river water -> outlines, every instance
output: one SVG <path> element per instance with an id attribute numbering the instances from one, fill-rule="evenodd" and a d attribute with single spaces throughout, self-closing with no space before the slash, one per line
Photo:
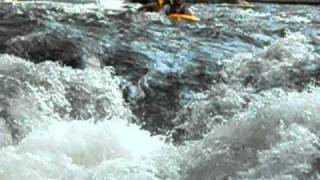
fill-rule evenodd
<path id="1" fill-rule="evenodd" d="M 50 2 L 3 2 L 0 7 L 0 180 L 180 180 L 252 179 L 320 179 L 320 90 L 319 86 L 320 72 L 320 10 L 319 6 L 255 4 L 252 8 L 243 9 L 233 5 L 222 4 L 210 5 L 193 5 L 191 10 L 202 19 L 197 23 L 171 21 L 156 13 L 136 13 L 135 9 L 140 5 L 115 1 L 102 1 L 94 2 L 72 1 L 72 3 Z"/>

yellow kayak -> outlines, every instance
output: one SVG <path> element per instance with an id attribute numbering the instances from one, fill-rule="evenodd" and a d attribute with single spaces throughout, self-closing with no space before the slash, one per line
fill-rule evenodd
<path id="1" fill-rule="evenodd" d="M 192 15 L 182 14 L 174 13 L 176 14 L 169 14 L 169 18 L 171 18 L 171 19 L 180 21 L 181 20 L 186 20 L 196 22 L 201 20 L 197 17 Z"/>

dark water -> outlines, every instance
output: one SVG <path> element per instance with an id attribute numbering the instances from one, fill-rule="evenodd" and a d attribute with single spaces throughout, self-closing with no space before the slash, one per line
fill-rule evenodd
<path id="1" fill-rule="evenodd" d="M 172 21 L 155 13 L 140 14 L 135 12 L 136 4 L 128 4 L 120 9 L 121 2 L 102 1 L 97 4 L 35 3 L 2 3 L 0 13 L 0 179 L 57 179 L 61 180 L 74 179 L 94 180 L 115 179 L 181 179 L 194 180 L 229 179 L 319 179 L 319 130 L 320 91 L 318 87 L 320 56 L 320 12 L 318 6 L 255 4 L 251 9 L 242 9 L 234 5 L 196 5 L 191 8 L 202 20 L 198 23 L 178 22 Z"/>

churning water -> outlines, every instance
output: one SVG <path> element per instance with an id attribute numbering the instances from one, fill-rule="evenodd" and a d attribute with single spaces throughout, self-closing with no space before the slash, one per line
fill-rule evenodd
<path id="1" fill-rule="evenodd" d="M 240 9 L 232 5 L 196 5 L 191 8 L 203 20 L 197 24 L 173 22 L 155 13 L 140 14 L 132 11 L 139 5 L 121 2 L 100 1 L 88 4 L 78 0 L 77 4 L 45 3 L 7 3 L 0 6 L 0 180 L 179 180 L 248 179 L 320 179 L 320 90 L 319 86 L 320 66 L 320 11 L 319 7 L 257 4 L 252 9 Z"/>

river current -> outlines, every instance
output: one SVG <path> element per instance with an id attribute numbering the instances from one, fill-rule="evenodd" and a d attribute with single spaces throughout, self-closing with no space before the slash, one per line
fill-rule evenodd
<path id="1" fill-rule="evenodd" d="M 100 0 L 96 2 L 80 1 L 58 2 L 2 2 L 0 8 L 0 180 L 198 180 L 231 179 L 320 179 L 320 87 L 320 6 L 257 4 L 250 8 L 240 8 L 235 5 L 221 4 L 197 4 L 190 7 L 201 20 L 197 23 L 172 21 L 156 13 L 136 13 L 138 4 L 119 1 Z"/>

